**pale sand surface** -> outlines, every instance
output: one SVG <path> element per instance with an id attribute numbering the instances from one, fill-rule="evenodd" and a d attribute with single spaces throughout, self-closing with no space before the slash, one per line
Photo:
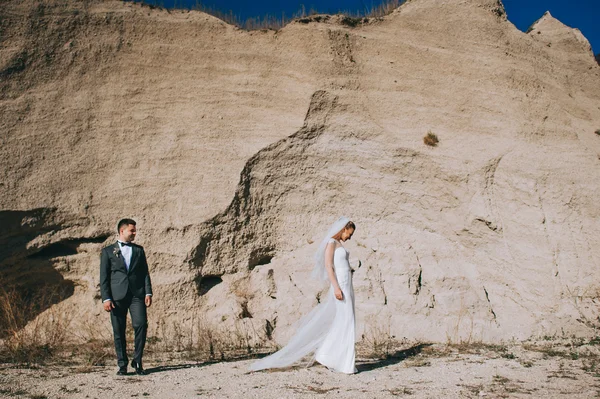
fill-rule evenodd
<path id="1" fill-rule="evenodd" d="M 247 369 L 252 360 L 206 364 L 182 361 L 166 364 L 148 363 L 146 367 L 151 374 L 143 377 L 131 375 L 122 378 L 115 375 L 116 367 L 98 367 L 87 373 L 76 372 L 76 368 L 60 366 L 48 366 L 37 369 L 17 369 L 2 365 L 0 379 L 3 397 L 92 398 L 190 398 L 194 397 L 231 398 L 241 397 L 250 398 L 312 397 L 327 398 L 380 398 L 404 396 L 414 398 L 469 398 L 476 397 L 499 398 L 596 398 L 600 391 L 600 375 L 589 370 L 590 358 L 573 359 L 568 356 L 549 356 L 542 352 L 525 350 L 520 346 L 510 347 L 507 351 L 495 352 L 484 350 L 477 353 L 460 353 L 455 350 L 446 350 L 441 346 L 434 346 L 419 354 L 381 361 L 358 361 L 359 374 L 347 375 L 332 372 L 319 365 L 308 368 L 300 367 L 277 371 L 250 373 Z"/>

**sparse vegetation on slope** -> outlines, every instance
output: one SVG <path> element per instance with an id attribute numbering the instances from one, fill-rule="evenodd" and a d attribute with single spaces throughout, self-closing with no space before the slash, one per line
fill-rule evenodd
<path id="1" fill-rule="evenodd" d="M 423 140 L 426 145 L 434 147 L 439 143 L 439 139 L 438 139 L 437 135 L 436 135 L 430 131 L 424 136 Z"/>
<path id="2" fill-rule="evenodd" d="M 53 358 L 64 346 L 70 322 L 70 315 L 62 312 L 55 312 L 51 309 L 42 316 L 36 318 L 24 328 L 23 327 L 32 316 L 38 313 L 38 308 L 47 308 L 55 301 L 53 293 L 49 294 L 47 291 L 32 298 L 19 294 L 16 290 L 6 291 L 0 287 L 0 336 L 4 337 L 0 344 L 0 362 L 33 363 L 42 363 Z"/>
<path id="3" fill-rule="evenodd" d="M 167 11 L 176 10 L 196 10 L 206 13 L 222 20 L 230 24 L 246 30 L 279 30 L 289 23 L 295 20 L 304 23 L 326 21 L 328 16 L 311 17 L 317 15 L 319 11 L 312 9 L 308 10 L 302 5 L 300 9 L 289 17 L 284 14 L 277 16 L 269 14 L 243 19 L 231 11 L 227 13 L 212 7 L 207 6 L 198 1 L 191 7 L 184 5 L 171 8 L 166 8 Z M 380 18 L 389 14 L 405 2 L 405 0 L 385 0 L 380 4 L 369 9 L 366 5 L 364 11 L 349 11 L 339 12 L 342 16 L 340 22 L 345 25 L 352 27 L 358 26 L 369 21 L 369 18 Z M 164 2 L 157 0 L 148 0 L 140 2 L 154 10 L 156 8 L 165 9 Z"/>

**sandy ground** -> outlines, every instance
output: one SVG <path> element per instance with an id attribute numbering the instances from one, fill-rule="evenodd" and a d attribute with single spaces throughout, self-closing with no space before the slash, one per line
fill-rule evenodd
<path id="1" fill-rule="evenodd" d="M 357 361 L 358 374 L 346 375 L 333 372 L 319 365 L 274 371 L 250 373 L 247 369 L 252 360 L 215 363 L 172 362 L 168 364 L 148 363 L 146 367 L 149 375 L 141 377 L 133 374 L 123 377 L 115 376 L 116 367 L 98 367 L 87 373 L 78 372 L 76 368 L 49 366 L 31 369 L 17 368 L 7 365 L 1 366 L 0 397 L 40 398 L 190 398 L 194 397 L 231 398 L 333 397 L 338 398 L 376 398 L 404 396 L 414 398 L 472 398 L 476 397 L 499 398 L 597 398 L 600 394 L 600 374 L 595 370 L 597 357 L 570 355 L 568 351 L 561 354 L 549 349 L 526 350 L 521 345 L 498 350 L 459 350 L 438 346 L 419 346 L 396 352 L 390 359 L 379 361 Z"/>

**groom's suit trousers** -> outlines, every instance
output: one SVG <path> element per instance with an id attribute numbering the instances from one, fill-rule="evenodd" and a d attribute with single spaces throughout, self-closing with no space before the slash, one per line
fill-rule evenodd
<path id="1" fill-rule="evenodd" d="M 128 363 L 126 348 L 126 334 L 127 312 L 129 311 L 131 318 L 134 331 L 134 351 L 133 360 L 140 364 L 142 363 L 142 358 L 147 336 L 147 319 L 146 306 L 143 299 L 134 296 L 129 292 L 122 300 L 114 301 L 115 307 L 111 312 L 111 320 L 113 328 L 114 340 L 118 364 L 119 367 L 127 367 Z"/>

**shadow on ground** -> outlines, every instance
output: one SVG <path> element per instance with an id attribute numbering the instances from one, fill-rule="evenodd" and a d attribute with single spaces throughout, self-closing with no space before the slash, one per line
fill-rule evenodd
<path id="1" fill-rule="evenodd" d="M 192 363 L 175 365 L 171 365 L 159 366 L 151 368 L 145 369 L 146 373 L 150 374 L 169 371 L 192 368 L 200 368 L 216 363 L 214 362 L 205 362 L 201 363 Z"/>
<path id="2" fill-rule="evenodd" d="M 379 368 L 386 367 L 391 365 L 396 364 L 402 361 L 415 356 L 419 354 L 425 348 L 432 345 L 427 343 L 425 344 L 419 344 L 409 348 L 397 351 L 389 355 L 384 359 L 377 360 L 371 361 L 367 361 L 361 362 L 356 366 L 359 373 L 364 372 L 371 371 Z"/>

